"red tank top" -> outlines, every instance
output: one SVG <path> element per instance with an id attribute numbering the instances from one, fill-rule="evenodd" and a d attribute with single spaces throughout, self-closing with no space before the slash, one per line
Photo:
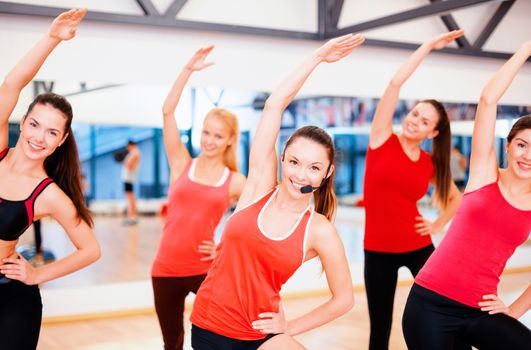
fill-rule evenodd
<path id="1" fill-rule="evenodd" d="M 431 157 L 427 152 L 421 150 L 420 157 L 417 161 L 412 161 L 403 150 L 396 135 L 392 134 L 384 144 L 375 149 L 369 148 L 367 152 L 364 183 L 365 221 L 364 249 L 371 251 L 399 253 L 412 251 L 431 245 L 431 237 L 418 235 L 415 230 L 416 216 L 420 216 L 416 203 L 427 193 L 430 179 L 434 176 L 434 168 Z"/>
<path id="2" fill-rule="evenodd" d="M 279 190 L 270 192 L 255 202 L 233 214 L 226 224 L 216 258 L 197 294 L 190 322 L 197 326 L 227 337 L 243 340 L 255 340 L 264 338 L 264 334 L 252 328 L 251 322 L 259 319 L 258 315 L 263 312 L 278 312 L 280 298 L 279 293 L 282 286 L 304 261 L 306 237 L 313 210 L 309 207 L 302 213 L 293 229 L 281 238 L 269 237 L 259 226 L 260 214 Z"/>
<path id="3" fill-rule="evenodd" d="M 216 227 L 224 214 L 230 206 L 229 188 L 232 174 L 227 168 L 219 186 L 210 186 L 191 181 L 189 172 L 193 173 L 193 159 L 187 165 L 178 179 L 170 185 L 168 203 L 167 216 L 157 254 L 152 267 L 152 277 L 182 277 L 206 274 L 210 267 L 212 261 L 200 261 L 206 255 L 198 252 L 198 246 L 204 240 L 213 240 Z"/>
<path id="4" fill-rule="evenodd" d="M 531 231 L 531 210 L 527 211 L 517 209 L 507 202 L 500 191 L 498 183 L 494 182 L 479 189 L 465 194 L 445 237 L 416 277 L 415 282 L 420 285 L 437 293 L 466 305 L 477 308 L 484 294 L 497 294 L 497 287 L 499 279 L 507 261 L 518 246 L 526 241 Z"/>

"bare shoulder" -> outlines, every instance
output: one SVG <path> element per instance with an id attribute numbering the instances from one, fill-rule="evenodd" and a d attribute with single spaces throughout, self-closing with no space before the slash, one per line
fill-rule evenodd
<path id="1" fill-rule="evenodd" d="M 47 186 L 39 196 L 36 201 L 39 205 L 36 206 L 36 211 L 46 215 L 52 215 L 55 213 L 68 211 L 69 209 L 73 209 L 73 205 L 72 201 L 56 183 L 52 182 L 51 184 Z"/>
<path id="2" fill-rule="evenodd" d="M 312 220 L 310 224 L 310 233 L 313 238 L 318 240 L 325 239 L 329 238 L 333 236 L 337 236 L 337 231 L 334 225 L 323 215 L 314 211 Z"/>
<path id="3" fill-rule="evenodd" d="M 311 258 L 316 256 L 325 257 L 336 256 L 344 251 L 343 245 L 335 226 L 323 215 L 315 212 L 310 226 L 308 241 L 308 251 L 307 256 Z"/>

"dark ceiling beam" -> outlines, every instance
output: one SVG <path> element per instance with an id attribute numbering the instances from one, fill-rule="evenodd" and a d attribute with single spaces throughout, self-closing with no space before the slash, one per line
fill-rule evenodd
<path id="1" fill-rule="evenodd" d="M 159 13 L 155 6 L 154 5 L 151 0 L 135 0 L 137 3 L 139 5 L 146 16 L 159 15 Z"/>
<path id="2" fill-rule="evenodd" d="M 490 37 L 498 25 L 508 12 L 515 2 L 515 0 L 509 0 L 501 3 L 493 16 L 489 21 L 483 30 L 475 41 L 473 47 L 477 49 L 481 49 L 486 42 Z"/>
<path id="3" fill-rule="evenodd" d="M 185 4 L 186 4 L 187 0 L 174 0 L 174 1 L 168 8 L 165 12 L 164 15 L 166 17 L 175 18 L 180 11 L 181 11 Z"/>
<path id="4" fill-rule="evenodd" d="M 327 24 L 329 27 L 326 29 L 337 29 L 339 20 L 342 10 L 344 2 L 344 0 L 328 0 L 328 6 L 327 11 L 329 18 L 329 22 L 328 20 Z"/>
<path id="5" fill-rule="evenodd" d="M 506 60 L 512 56 L 512 54 L 508 53 L 485 51 L 473 48 L 458 48 L 447 47 L 433 52 L 439 52 L 447 54 L 491 58 L 501 59 Z M 365 39 L 364 45 L 372 46 L 377 47 L 388 48 L 403 49 L 412 51 L 416 50 L 419 46 L 419 44 L 407 43 L 390 41 L 370 39 Z"/>
<path id="6" fill-rule="evenodd" d="M 89 20 L 102 22 L 152 26 L 161 27 L 169 27 L 188 30 L 204 31 L 263 36 L 284 38 L 316 40 L 319 36 L 315 33 L 253 27 L 245 26 L 210 23 L 181 20 L 167 17 L 161 15 L 155 16 L 142 16 L 123 14 L 109 13 L 94 11 L 89 11 L 84 20 Z M 47 17 L 53 18 L 62 12 L 66 11 L 69 9 L 36 5 L 18 4 L 0 1 L 0 13 L 20 15 L 27 15 Z"/>
<path id="7" fill-rule="evenodd" d="M 499 0 L 447 0 L 434 3 L 398 13 L 391 15 L 360 23 L 344 28 L 338 30 L 329 34 L 332 36 L 336 36 L 350 33 L 354 33 L 367 30 L 404 22 L 417 19 L 424 17 L 443 14 L 456 10 L 488 2 L 501 1 Z"/>
<path id="8" fill-rule="evenodd" d="M 447 14 L 440 17 L 447 29 L 450 31 L 461 29 L 451 14 Z M 461 37 L 456 39 L 456 42 L 459 47 L 464 48 L 470 48 L 471 46 L 470 42 L 466 39 L 465 35 Z M 430 0 L 431 3 L 442 1 L 440 0 Z"/>
<path id="9" fill-rule="evenodd" d="M 318 38 L 321 40 L 325 39 L 327 30 L 326 29 L 326 23 L 327 17 L 326 15 L 327 11 L 326 0 L 318 0 Z"/>
<path id="10" fill-rule="evenodd" d="M 329 37 L 327 33 L 332 31 L 333 32 L 337 30 L 338 23 L 339 19 L 342 9 L 344 1 L 342 0 L 318 0 L 318 33 L 320 39 L 325 39 Z"/>
<path id="11" fill-rule="evenodd" d="M 187 30 L 217 32 L 270 37 L 296 39 L 319 40 L 326 39 L 331 33 L 326 31 L 326 21 L 330 21 L 333 17 L 323 15 L 332 13 L 327 11 L 327 1 L 319 0 L 320 12 L 319 20 L 324 21 L 320 25 L 321 32 L 315 33 L 232 25 L 199 22 L 180 20 L 162 15 L 131 15 L 90 11 L 85 18 L 93 21 L 162 27 L 168 27 Z M 0 14 L 40 16 L 53 18 L 67 9 L 44 6 L 22 4 L 0 1 Z M 458 48 L 444 48 L 438 52 L 459 55 L 493 58 L 506 60 L 512 55 L 507 53 L 484 51 L 473 46 Z M 366 39 L 365 45 L 378 47 L 414 50 L 418 48 L 418 44 L 380 40 Z M 442 4 L 448 7 L 456 8 L 494 0 L 465 0 L 459 1 L 447 0 L 439 3 L 430 5 L 430 12 L 436 12 L 431 6 Z M 336 30 L 332 35 L 343 34 Z M 334 5 L 342 4 L 342 1 L 336 1 Z M 502 13 L 499 9 L 497 13 L 500 18 Z M 437 11 L 442 11 L 441 7 L 437 7 Z M 427 16 L 425 9 L 422 15 Z M 490 26 L 483 31 L 491 30 Z M 406 17 L 411 17 L 410 12 Z M 328 8 L 339 8 L 334 6 Z M 508 9 L 504 7 L 506 13 Z"/>

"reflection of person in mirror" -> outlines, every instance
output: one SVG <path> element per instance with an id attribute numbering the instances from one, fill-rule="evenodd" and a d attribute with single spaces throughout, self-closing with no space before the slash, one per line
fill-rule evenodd
<path id="1" fill-rule="evenodd" d="M 129 140 L 126 146 L 128 152 L 122 164 L 122 171 L 121 178 L 124 185 L 124 189 L 127 203 L 126 217 L 123 224 L 130 225 L 134 225 L 138 223 L 136 201 L 134 190 L 134 183 L 136 182 L 141 155 L 137 144 L 133 140 Z"/>
<path id="2" fill-rule="evenodd" d="M 190 59 L 177 78 L 166 99 L 163 108 L 163 137 L 170 170 L 170 184 L 166 212 L 167 216 L 157 254 L 152 267 L 152 282 L 154 294 L 155 308 L 163 336 L 164 348 L 174 350 L 182 349 L 184 336 L 183 321 L 185 298 L 190 293 L 196 293 L 209 270 L 216 253 L 216 245 L 214 241 L 214 232 L 224 214 L 239 198 L 245 182 L 245 176 L 238 172 L 236 159 L 239 132 L 237 116 L 226 109 L 216 108 L 209 111 L 204 120 L 200 141 L 201 154 L 193 159 L 178 136 L 179 132 L 175 112 L 178 102 L 188 80 L 193 74 L 206 68 L 214 63 L 204 61 L 214 47 L 210 46 L 198 50 Z"/>
<path id="3" fill-rule="evenodd" d="M 454 182 L 460 191 L 463 191 L 465 187 L 465 177 L 466 173 L 465 172 L 467 168 L 467 158 L 462 154 L 457 146 L 453 146 L 451 151 L 450 166 Z"/>
<path id="4" fill-rule="evenodd" d="M 18 101 L 22 89 L 29 84 L 51 52 L 63 41 L 74 37 L 79 24 L 87 10 L 72 10 L 61 14 L 54 20 L 47 34 L 9 71 L 0 87 L 0 298 L 0 349 L 5 350 L 35 349 L 37 346 L 42 316 L 42 307 L 39 284 L 55 279 L 81 269 L 98 259 L 100 255 L 99 246 L 92 229 L 92 219 L 84 203 L 81 186 L 79 159 L 71 124 L 73 116 L 72 107 L 64 97 L 51 93 L 39 94 L 30 105 L 20 122 L 20 135 L 14 148 L 8 148 L 8 120 Z M 59 223 L 73 244 L 73 252 L 67 256 L 47 265 L 34 267 L 21 255 L 15 252 L 19 238 L 33 222 L 49 216 Z"/>
<path id="5" fill-rule="evenodd" d="M 90 198 L 91 192 L 90 181 L 89 181 L 84 173 L 83 172 L 81 176 L 82 180 L 82 188 L 83 196 L 85 200 L 85 203 L 88 209 L 90 206 Z"/>

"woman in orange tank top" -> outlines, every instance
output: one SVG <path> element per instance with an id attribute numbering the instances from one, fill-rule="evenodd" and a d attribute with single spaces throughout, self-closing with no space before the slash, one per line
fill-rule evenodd
<path id="1" fill-rule="evenodd" d="M 201 70 L 213 64 L 204 62 L 213 47 L 198 49 L 190 59 L 177 78 L 166 99 L 163 108 L 163 137 L 170 170 L 170 187 L 168 193 L 168 211 L 160 244 L 152 269 L 152 278 L 155 306 L 163 336 L 165 349 L 182 349 L 184 336 L 183 317 L 185 298 L 191 292 L 196 293 L 207 273 L 215 254 L 214 231 L 220 220 L 229 207 L 239 199 L 246 177 L 237 171 L 236 152 L 239 132 L 237 117 L 229 111 L 219 108 L 212 109 L 205 118 L 201 136 L 201 154 L 193 159 L 179 137 L 179 132 L 174 113 L 185 85 L 193 72 Z"/>
<path id="2" fill-rule="evenodd" d="M 216 259 L 197 295 L 192 316 L 192 345 L 195 350 L 212 349 L 277 349 L 300 349 L 304 347 L 291 337 L 318 327 L 342 315 L 354 305 L 352 282 L 342 243 L 332 222 L 335 214 L 336 201 L 333 189 L 334 151 L 331 137 L 321 128 L 310 126 L 298 129 L 288 142 L 281 158 L 281 182 L 277 184 L 277 159 L 275 147 L 280 127 L 282 114 L 313 70 L 322 62 L 335 62 L 346 56 L 364 41 L 363 36 L 350 34 L 329 41 L 317 50 L 286 79 L 268 98 L 255 135 L 249 161 L 249 175 L 235 212 L 226 224 Z M 279 302 L 279 292 L 282 285 L 302 263 L 319 256 L 327 277 L 332 297 L 324 304 L 293 320 L 286 321 Z M 315 202 L 315 213 L 308 207 L 313 193 Z"/>

